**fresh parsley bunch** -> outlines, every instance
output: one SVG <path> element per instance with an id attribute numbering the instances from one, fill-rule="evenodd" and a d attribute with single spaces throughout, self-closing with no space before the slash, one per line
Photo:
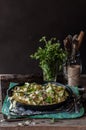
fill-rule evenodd
<path id="1" fill-rule="evenodd" d="M 29 56 L 34 59 L 39 60 L 39 64 L 43 71 L 45 81 L 46 80 L 53 80 L 53 77 L 55 77 L 56 73 L 59 73 L 57 72 L 62 70 L 62 66 L 64 61 L 66 58 L 66 52 L 61 48 L 61 44 L 55 39 L 57 38 L 52 38 L 49 40 L 47 40 L 45 36 L 43 37 L 42 37 L 39 41 L 44 44 L 44 45 L 43 49 L 42 47 L 38 47 L 37 51 L 33 54 Z"/>

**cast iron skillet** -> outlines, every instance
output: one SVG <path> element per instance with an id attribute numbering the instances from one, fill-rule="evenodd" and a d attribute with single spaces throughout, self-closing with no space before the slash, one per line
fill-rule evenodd
<path id="1" fill-rule="evenodd" d="M 60 107 L 65 105 L 67 103 L 72 99 L 73 92 L 72 91 L 69 87 L 59 83 L 55 82 L 50 82 L 53 84 L 60 85 L 64 87 L 65 87 L 65 89 L 68 93 L 69 95 L 66 99 L 65 101 L 59 103 L 47 105 L 27 105 L 22 103 L 16 102 L 21 106 L 22 106 L 26 109 L 28 109 L 36 111 L 50 111 L 60 108 Z M 23 83 L 19 83 L 19 84 L 14 86 L 11 88 L 7 90 L 7 93 L 8 97 L 12 96 L 13 89 L 17 86 L 21 86 L 25 84 Z M 46 84 L 47 84 L 47 83 L 46 82 Z"/>

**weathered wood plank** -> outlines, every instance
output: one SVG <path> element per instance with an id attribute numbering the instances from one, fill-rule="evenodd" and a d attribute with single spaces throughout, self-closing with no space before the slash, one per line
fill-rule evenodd
<path id="1" fill-rule="evenodd" d="M 32 126 L 27 127 L 29 126 L 25 126 L 21 127 L 10 127 L 12 128 L 8 127 L 2 127 L 0 130 L 10 130 L 8 129 L 15 130 L 29 130 L 27 129 L 32 130 L 41 130 L 39 129 L 44 130 L 49 130 L 47 129 L 52 130 L 85 130 L 85 127 L 78 127 L 80 128 L 76 127 L 71 127 L 73 126 L 68 127 L 64 126 L 66 127 L 61 127 L 63 126 L 56 128 L 58 127 L 53 126 L 55 127 L 51 126 L 40 126 L 34 127 L 36 126 L 32 127 Z"/>
<path id="2" fill-rule="evenodd" d="M 41 130 L 39 129 L 44 130 L 48 130 L 46 129 L 55 130 L 64 130 L 62 129 L 69 130 L 76 130 L 74 129 L 78 130 L 82 130 L 80 129 L 85 130 L 86 128 L 86 117 L 84 117 L 84 118 L 72 120 L 57 120 L 54 124 L 53 122 L 52 124 L 50 119 L 45 119 L 47 120 L 43 119 L 40 119 L 42 120 L 36 119 L 35 121 L 35 119 L 31 121 L 30 119 L 31 123 L 27 126 L 19 126 L 18 123 L 21 123 L 19 122 L 9 122 L 9 123 L 5 121 L 0 123 L 0 130 L 10 129 L 13 130 L 11 129 L 18 130 L 16 129 L 21 130 L 19 129 L 24 130 L 28 130 L 26 129 L 33 130 Z M 24 121 L 21 122 L 22 123 L 24 124 Z"/>

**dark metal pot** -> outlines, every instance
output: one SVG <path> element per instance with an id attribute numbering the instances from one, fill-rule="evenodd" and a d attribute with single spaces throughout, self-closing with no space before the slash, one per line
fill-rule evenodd
<path id="1" fill-rule="evenodd" d="M 68 93 L 69 95 L 66 99 L 65 101 L 59 103 L 47 105 L 30 105 L 26 104 L 28 105 L 21 103 L 18 102 L 20 106 L 22 106 L 26 109 L 28 109 L 36 111 L 51 111 L 59 108 L 65 105 L 67 104 L 65 103 L 68 103 L 72 98 L 73 93 L 71 89 L 69 87 L 56 82 L 50 82 L 56 84 L 56 85 L 60 85 L 64 87 L 65 87 L 65 89 Z M 21 86 L 25 84 L 23 83 L 19 83 L 19 84 L 14 86 L 11 88 L 7 90 L 7 93 L 8 97 L 12 96 L 13 89 L 17 86 Z M 46 82 L 45 84 L 47 84 Z"/>

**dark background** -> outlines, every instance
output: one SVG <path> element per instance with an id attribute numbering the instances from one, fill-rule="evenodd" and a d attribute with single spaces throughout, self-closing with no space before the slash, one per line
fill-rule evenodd
<path id="1" fill-rule="evenodd" d="M 38 66 L 38 62 L 29 58 L 29 55 L 35 51 L 39 45 L 38 41 L 44 35 L 50 38 L 54 36 L 55 37 L 62 42 L 65 37 L 69 34 L 73 35 L 80 32 L 81 30 L 86 31 L 86 0 L 0 0 L 0 73 L 21 73 L 25 74 L 32 73 L 36 73 L 41 72 L 41 70 Z M 83 69 L 82 73 L 86 73 L 86 62 L 85 58 L 86 52 L 86 36 L 85 36 L 80 50 L 83 68 Z"/>

